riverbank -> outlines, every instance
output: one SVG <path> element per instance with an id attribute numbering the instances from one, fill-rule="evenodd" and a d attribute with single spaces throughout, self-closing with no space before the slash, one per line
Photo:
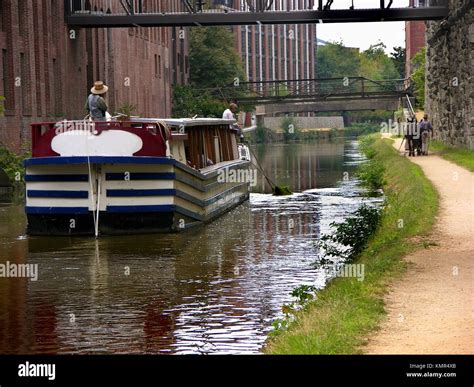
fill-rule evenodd
<path id="1" fill-rule="evenodd" d="M 378 124 L 356 123 L 343 128 L 326 128 L 304 129 L 294 128 L 294 133 L 289 133 L 282 129 L 272 130 L 263 126 L 257 126 L 255 132 L 246 133 L 246 139 L 251 142 L 256 144 L 269 143 L 302 142 L 316 140 L 323 140 L 328 139 L 333 140 L 339 138 L 356 138 L 361 136 L 380 132 L 380 127 Z"/>
<path id="2" fill-rule="evenodd" d="M 317 294 L 317 300 L 311 303 L 305 312 L 299 315 L 297 321 L 291 325 L 289 329 L 272 338 L 267 344 L 265 352 L 271 354 L 344 354 L 361 353 L 364 344 L 368 343 L 368 335 L 378 327 L 385 314 L 384 305 L 384 297 L 391 282 L 405 272 L 407 264 L 402 258 L 408 253 L 425 247 L 421 236 L 427 236 L 432 229 L 438 209 L 438 196 L 434 187 L 424 175 L 420 167 L 399 156 L 391 144 L 391 140 L 383 140 L 377 137 L 371 137 L 372 141 L 368 145 L 374 154 L 372 160 L 384 168 L 386 203 L 379 229 L 370 240 L 367 247 L 354 263 L 365 264 L 365 277 L 362 282 L 355 278 L 336 278 L 330 282 L 326 288 Z"/>

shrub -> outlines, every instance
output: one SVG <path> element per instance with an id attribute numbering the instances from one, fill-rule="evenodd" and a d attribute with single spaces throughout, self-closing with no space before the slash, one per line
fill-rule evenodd
<path id="1" fill-rule="evenodd" d="M 281 125 L 282 130 L 283 128 L 284 134 L 284 139 L 285 141 L 292 140 L 297 140 L 299 137 L 299 133 L 295 123 L 293 117 L 286 117 L 282 120 Z"/>
<path id="2" fill-rule="evenodd" d="M 30 155 L 27 153 L 20 155 L 18 155 L 11 151 L 4 145 L 0 144 L 0 166 L 7 174 L 11 181 L 19 181 L 18 178 L 20 176 L 18 173 L 19 171 L 22 176 L 23 166 L 23 160 Z"/>
<path id="3" fill-rule="evenodd" d="M 377 190 L 382 189 L 385 184 L 384 174 L 385 170 L 383 166 L 372 159 L 369 160 L 369 161 L 361 165 L 358 170 L 357 175 L 363 185 L 372 190 Z"/>
<path id="4" fill-rule="evenodd" d="M 334 261 L 330 257 L 351 261 L 362 252 L 371 236 L 376 230 L 380 221 L 381 213 L 378 208 L 371 207 L 364 204 L 353 214 L 347 218 L 344 222 L 338 223 L 334 222 L 329 225 L 334 229 L 334 233 L 323 235 L 317 244 L 318 250 L 323 252 L 318 255 L 318 261 L 314 264 L 318 265 L 325 261 Z"/>

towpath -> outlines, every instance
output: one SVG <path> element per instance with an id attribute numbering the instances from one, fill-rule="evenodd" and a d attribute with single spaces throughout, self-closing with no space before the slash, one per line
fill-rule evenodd
<path id="1" fill-rule="evenodd" d="M 404 258 L 411 264 L 402 279 L 393 284 L 385 298 L 387 315 L 379 330 L 370 339 L 363 351 L 370 354 L 474 354 L 474 173 L 432 154 L 428 156 L 414 157 L 410 160 L 419 165 L 429 180 L 434 184 L 440 195 L 440 210 L 434 231 L 427 241 L 437 243 L 428 248 L 417 251 Z M 394 145 L 398 150 L 401 140 L 396 140 Z"/>

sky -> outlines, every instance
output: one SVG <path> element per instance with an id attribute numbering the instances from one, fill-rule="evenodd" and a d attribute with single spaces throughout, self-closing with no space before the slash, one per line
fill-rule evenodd
<path id="1" fill-rule="evenodd" d="M 398 46 L 405 47 L 405 22 L 379 22 L 375 23 L 351 23 L 329 24 L 317 24 L 317 30 L 318 38 L 327 41 L 338 41 L 342 40 L 347 47 L 357 47 L 363 50 L 369 48 L 371 44 L 376 44 L 380 39 L 387 47 L 387 53 L 392 52 L 392 48 Z M 355 9 L 372 8 L 379 8 L 379 0 L 354 0 L 354 5 Z M 348 9 L 351 4 L 351 0 L 335 0 L 331 8 L 334 9 Z M 404 7 L 408 6 L 408 0 L 394 0 L 392 7 Z"/>

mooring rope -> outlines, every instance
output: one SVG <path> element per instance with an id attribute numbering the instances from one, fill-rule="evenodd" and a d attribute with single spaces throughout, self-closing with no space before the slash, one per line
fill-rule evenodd
<path id="1" fill-rule="evenodd" d="M 94 205 L 96 204 L 93 199 L 94 197 L 93 185 L 92 180 L 92 172 L 90 158 L 90 153 L 88 143 L 88 139 L 90 135 L 93 135 L 93 133 L 89 133 L 87 136 L 86 141 L 86 146 L 87 160 L 88 166 L 89 180 L 90 194 L 91 210 L 93 214 L 94 230 L 96 239 L 98 236 L 98 216 L 94 213 Z M 99 194 L 97 191 L 97 195 Z M 98 207 L 96 210 L 98 211 Z M 96 217 L 97 216 L 97 220 Z"/>

